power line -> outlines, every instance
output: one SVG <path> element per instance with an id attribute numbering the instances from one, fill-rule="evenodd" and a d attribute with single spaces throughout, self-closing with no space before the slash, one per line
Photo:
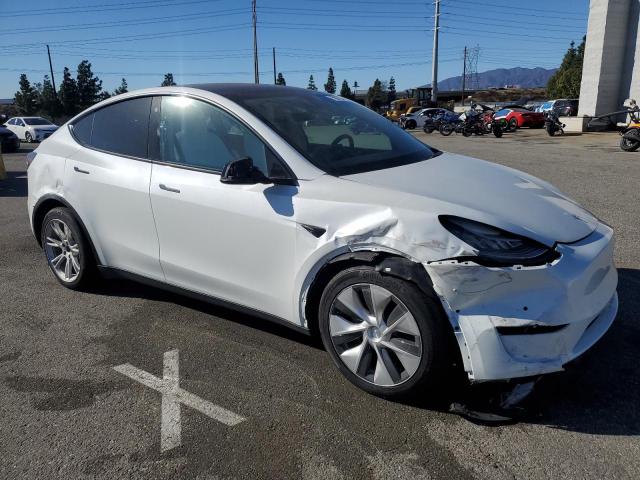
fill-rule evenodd
<path id="1" fill-rule="evenodd" d="M 420 62 L 409 62 L 373 65 L 348 66 L 344 67 L 335 67 L 334 71 L 353 71 L 377 69 L 397 67 L 428 65 L 430 61 L 422 61 Z M 95 75 L 106 76 L 163 76 L 167 71 L 159 72 L 117 72 L 95 71 Z M 195 72 L 181 73 L 182 76 L 237 75 L 250 75 L 255 72 L 245 71 L 229 71 L 225 72 Z M 317 72 L 325 72 L 327 67 L 322 65 L 321 67 L 287 70 L 287 74 Z M 0 68 L 0 71 L 27 73 L 47 73 L 49 70 L 37 69 Z M 458 57 L 454 59 L 445 59 L 441 62 L 458 61 Z M 270 75 L 270 72 L 263 72 L 262 75 Z"/>
<path id="2" fill-rule="evenodd" d="M 67 7 L 44 9 L 40 9 L 36 11 L 23 11 L 2 12 L 3 17 L 14 17 L 27 16 L 31 17 L 40 16 L 47 16 L 59 14 L 94 13 L 117 10 L 118 11 L 140 9 L 146 9 L 151 6 L 155 8 L 171 7 L 214 2 L 222 0 L 195 0 L 176 2 L 172 2 L 165 0 L 160 0 L 156 1 L 150 0 L 139 2 L 130 2 L 114 4 L 103 4 L 103 6 L 113 8 L 100 8 L 99 4 L 88 8 L 83 6 L 73 7 Z"/>
<path id="3" fill-rule="evenodd" d="M 583 27 L 567 27 L 566 25 L 554 24 L 549 24 L 549 26 L 557 26 L 563 28 L 548 28 L 535 26 L 535 32 L 543 31 L 556 32 L 564 32 L 568 30 L 582 31 L 582 32 L 586 33 L 586 25 Z M 517 29 L 517 32 L 522 32 L 522 26 L 513 24 L 509 25 L 497 23 L 491 23 L 491 28 L 498 28 L 502 29 L 509 28 Z M 462 15 L 450 13 L 445 13 L 449 17 L 464 17 L 481 19 L 484 17 L 480 17 L 468 15 Z M 464 20 L 465 25 L 466 23 L 487 26 L 487 22 L 468 20 Z M 508 20 L 491 19 L 494 21 L 508 22 Z"/>
<path id="4" fill-rule="evenodd" d="M 235 30 L 245 28 L 251 25 L 247 23 L 240 24 L 228 25 L 221 27 L 205 27 L 190 29 L 178 30 L 167 32 L 121 36 L 102 37 L 86 39 L 81 40 L 83 45 L 95 43 L 117 43 L 126 42 L 134 40 L 142 40 L 162 38 L 168 38 L 178 36 L 195 35 L 199 34 Z M 7 49 L 13 47 L 42 46 L 44 42 L 35 42 L 33 43 L 28 43 L 8 45 L 0 45 L 0 49 Z M 77 39 L 71 40 L 62 40 L 50 42 L 51 45 L 75 44 L 79 43 Z"/>
<path id="5" fill-rule="evenodd" d="M 508 5 L 502 4 L 497 4 L 483 1 L 479 4 L 478 2 L 466 0 L 455 0 L 455 2 L 451 1 L 450 5 L 455 5 L 459 3 L 471 5 L 476 6 L 476 7 L 480 5 L 484 8 L 488 6 L 491 7 L 496 7 L 502 9 L 502 10 L 515 11 L 543 12 L 551 14 L 570 15 L 582 15 L 574 12 L 564 11 L 550 10 L 546 8 L 530 8 L 514 6 L 511 0 Z M 334 0 L 321 0 L 324 1 L 336 1 Z"/>
<path id="6" fill-rule="evenodd" d="M 150 18 L 142 20 L 121 20 L 108 22 L 86 23 L 67 25 L 62 25 L 40 28 L 4 30 L 0 31 L 0 35 L 17 34 L 22 34 L 38 32 L 52 32 L 72 30 L 92 29 L 96 27 L 105 28 L 110 28 L 162 23 L 192 20 L 242 14 L 249 11 L 245 8 L 240 9 L 233 9 L 217 11 L 192 13 L 191 14 L 175 15 Z"/>
<path id="7" fill-rule="evenodd" d="M 344 17 L 366 17 L 373 16 L 377 17 L 381 15 L 394 18 L 407 18 L 406 13 L 382 11 L 373 11 L 369 10 L 365 11 L 351 10 L 341 10 L 338 12 L 329 12 L 325 9 L 310 9 L 302 8 L 280 7 L 265 6 L 258 8 L 262 13 L 270 15 L 298 15 Z M 433 18 L 433 16 L 421 16 L 421 18 Z"/>

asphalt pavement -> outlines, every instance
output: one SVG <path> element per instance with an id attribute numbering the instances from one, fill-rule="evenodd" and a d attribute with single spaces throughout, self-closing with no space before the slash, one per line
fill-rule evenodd
<path id="1" fill-rule="evenodd" d="M 26 210 L 25 154 L 32 146 L 4 156 L 9 178 L 0 182 L 0 479 L 138 478 L 267 479 L 577 478 L 640 478 L 640 271 L 640 153 L 621 153 L 614 133 L 550 138 L 544 132 L 524 129 L 501 139 L 416 133 L 420 139 L 444 150 L 471 155 L 514 167 L 551 181 L 616 229 L 617 238 L 616 260 L 620 275 L 620 314 L 609 333 L 570 370 L 541 382 L 524 418 L 510 425 L 483 426 L 424 402 L 395 403 L 365 394 L 344 380 L 316 340 L 248 316 L 130 282 L 105 280 L 89 292 L 72 292 L 56 283 L 30 230 Z M 159 391 L 171 383 L 171 361 L 163 367 L 164 354 L 178 350 L 180 388 L 198 398 L 187 404 Z M 176 404 L 181 421 L 180 445 L 162 452 L 167 441 L 175 441 L 175 424 L 161 428 L 162 413 L 176 415 Z M 147 386 L 113 368 L 129 364 L 128 371 L 147 371 Z M 206 404 L 234 413 L 240 421 L 232 426 L 221 422 L 222 410 L 206 410 Z"/>

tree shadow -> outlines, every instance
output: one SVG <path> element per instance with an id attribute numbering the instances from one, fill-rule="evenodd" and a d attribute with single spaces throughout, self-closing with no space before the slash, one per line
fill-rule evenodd
<path id="1" fill-rule="evenodd" d="M 26 172 L 20 172 L 10 171 L 5 174 L 7 175 L 6 179 L 0 181 L 0 197 L 27 197 L 27 181 Z"/>

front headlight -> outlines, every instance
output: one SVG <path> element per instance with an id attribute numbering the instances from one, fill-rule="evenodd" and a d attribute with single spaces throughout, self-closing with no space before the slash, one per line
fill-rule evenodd
<path id="1" fill-rule="evenodd" d="M 478 251 L 477 256 L 464 258 L 486 266 L 539 265 L 550 262 L 558 257 L 558 253 L 553 249 L 531 239 L 511 233 L 483 223 L 455 216 L 443 215 L 438 218 L 442 225 L 451 233 Z"/>

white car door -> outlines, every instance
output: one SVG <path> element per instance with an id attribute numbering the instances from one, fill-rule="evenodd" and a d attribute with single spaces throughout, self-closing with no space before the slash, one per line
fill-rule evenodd
<path id="1" fill-rule="evenodd" d="M 285 318 L 291 318 L 291 300 L 294 272 L 296 228 L 292 197 L 297 193 L 297 186 L 267 184 L 245 185 L 224 184 L 220 182 L 220 171 L 231 160 L 248 157 L 267 175 L 277 170 L 283 172 L 281 163 L 257 136 L 238 120 L 218 107 L 198 100 L 166 95 L 154 100 L 155 128 L 153 121 L 150 130 L 157 133 L 157 150 L 152 154 L 154 141 L 150 141 L 150 155 L 157 161 L 153 166 L 150 193 L 160 244 L 160 261 L 168 283 Z"/>
<path id="2" fill-rule="evenodd" d="M 65 168 L 65 196 L 78 212 L 102 256 L 102 260 L 105 265 L 154 279 L 165 281 L 159 262 L 159 246 L 149 196 L 149 185 L 151 174 L 151 164 L 147 158 L 147 142 L 151 96 L 127 100 L 109 105 L 75 121 L 71 128 L 74 138 L 84 146 L 70 157 Z"/>
<path id="3" fill-rule="evenodd" d="M 26 126 L 23 120 L 19 118 L 16 118 L 14 123 L 14 127 L 13 131 L 14 131 L 20 140 L 25 140 L 25 134 L 27 130 Z"/>

